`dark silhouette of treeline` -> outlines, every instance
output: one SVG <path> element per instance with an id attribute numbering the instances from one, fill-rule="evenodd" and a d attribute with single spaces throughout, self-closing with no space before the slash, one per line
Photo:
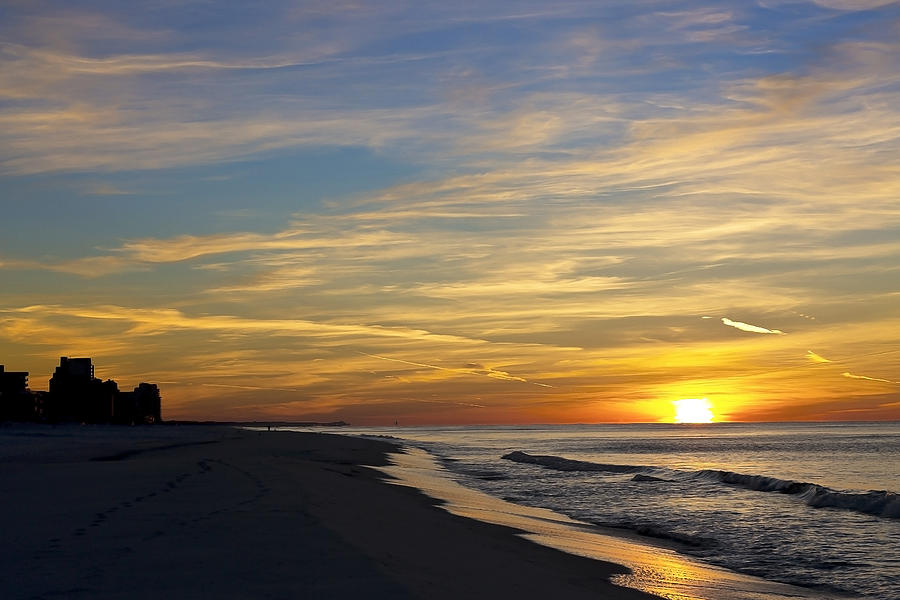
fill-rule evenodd
<path id="1" fill-rule="evenodd" d="M 0 364 L 0 420 L 42 422 L 112 423 L 133 425 L 161 423 L 161 397 L 157 384 L 141 383 L 131 391 L 120 391 L 116 382 L 110 379 L 103 381 L 95 377 L 91 358 L 75 358 L 61 357 L 60 362 L 49 382 L 49 391 L 33 391 L 28 388 L 28 372 L 8 372 Z"/>

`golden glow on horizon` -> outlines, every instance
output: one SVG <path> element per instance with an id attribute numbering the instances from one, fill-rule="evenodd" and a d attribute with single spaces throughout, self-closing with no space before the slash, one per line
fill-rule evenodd
<path id="1" fill-rule="evenodd" d="M 711 423 L 714 419 L 711 404 L 707 398 L 690 398 L 673 401 L 676 410 L 675 419 L 675 423 Z"/>

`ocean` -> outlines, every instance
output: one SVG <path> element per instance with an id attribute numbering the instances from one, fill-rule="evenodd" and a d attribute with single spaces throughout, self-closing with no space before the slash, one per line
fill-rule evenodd
<path id="1" fill-rule="evenodd" d="M 441 475 L 475 491 L 521 506 L 548 509 L 557 514 L 668 547 L 692 560 L 773 581 L 804 587 L 810 597 L 853 597 L 900 600 L 900 423 L 721 423 L 700 425 L 650 424 L 600 425 L 351 428 L 341 433 L 394 438 L 431 455 Z M 672 591 L 666 597 L 689 598 L 706 596 Z M 732 596 L 752 598 L 789 597 L 761 593 Z"/>

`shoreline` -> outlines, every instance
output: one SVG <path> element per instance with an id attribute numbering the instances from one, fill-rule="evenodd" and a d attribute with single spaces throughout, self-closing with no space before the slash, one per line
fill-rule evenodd
<path id="1" fill-rule="evenodd" d="M 371 598 L 521 598 L 608 598 L 612 600 L 651 600 L 659 597 L 612 584 L 610 578 L 627 570 L 616 564 L 579 557 L 523 539 L 517 530 L 451 514 L 434 505 L 439 502 L 415 489 L 390 484 L 376 468 L 387 468 L 397 444 L 325 433 L 259 432 L 223 427 L 135 428 L 7 426 L 0 428 L 0 496 L 5 500 L 0 521 L 7 539 L 0 552 L 0 595 L 6 598 L 36 598 L 62 594 L 71 598 L 248 597 Z"/>
<path id="2" fill-rule="evenodd" d="M 755 577 L 703 562 L 680 552 L 680 545 L 666 540 L 650 539 L 628 531 L 602 527 L 573 519 L 549 510 L 511 503 L 460 484 L 437 463 L 436 457 L 421 449 L 410 447 L 403 454 L 391 454 L 394 465 L 378 468 L 392 477 L 392 483 L 412 487 L 441 502 L 441 507 L 452 514 L 507 528 L 523 539 L 579 557 L 585 557 L 611 565 L 628 572 L 612 575 L 611 582 L 617 585 L 646 592 L 653 596 L 681 600 L 824 600 L 855 597 L 838 595 Z"/>

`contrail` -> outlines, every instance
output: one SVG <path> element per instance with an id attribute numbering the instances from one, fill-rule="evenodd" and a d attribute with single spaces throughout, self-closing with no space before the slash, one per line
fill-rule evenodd
<path id="1" fill-rule="evenodd" d="M 359 354 L 373 358 L 392 362 L 450 372 L 463 373 L 488 377 L 493 379 L 497 379 L 527 383 L 531 383 L 543 387 L 554 387 L 550 385 L 536 382 L 531 382 L 524 378 L 511 375 L 502 371 L 496 371 L 492 369 L 477 369 L 451 368 L 388 357 L 366 353 L 367 352 L 357 351 Z"/>
<path id="2" fill-rule="evenodd" d="M 413 398 L 408 399 L 415 402 L 433 404 L 452 405 L 469 407 L 482 408 L 488 408 L 484 405 L 472 403 L 458 402 L 442 401 L 432 400 L 428 400 Z"/>
<path id="3" fill-rule="evenodd" d="M 238 385 L 211 383 L 180 382 L 176 381 L 161 381 L 160 384 L 179 385 L 197 385 L 207 387 L 217 387 L 233 389 L 258 390 L 267 391 L 301 392 L 301 390 L 294 388 L 286 388 L 259 386 Z"/>

